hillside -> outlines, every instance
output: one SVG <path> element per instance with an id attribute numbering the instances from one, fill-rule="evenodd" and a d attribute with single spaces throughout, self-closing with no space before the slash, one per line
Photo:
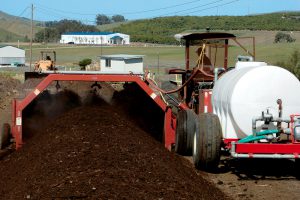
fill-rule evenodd
<path id="1" fill-rule="evenodd" d="M 102 31 L 107 31 L 122 32 L 131 36 L 131 41 L 136 42 L 158 43 L 165 44 L 173 44 L 176 42 L 173 38 L 174 34 L 186 31 L 196 31 L 203 30 L 209 26 L 212 30 L 250 30 L 279 31 L 300 31 L 300 12 L 279 12 L 275 13 L 243 16 L 205 16 L 201 17 L 195 16 L 181 16 L 163 17 L 150 19 L 130 21 L 99 26 L 92 26 L 92 28 Z M 17 40 L 24 41 L 30 37 L 30 19 L 13 16 L 0 11 L 0 42 L 16 41 Z M 44 23 L 42 22 L 35 21 L 35 33 L 42 29 L 40 25 Z M 57 41 L 60 35 L 56 35 L 56 40 Z"/>
<path id="2" fill-rule="evenodd" d="M 173 35 L 182 32 L 189 30 L 202 30 L 209 26 L 213 30 L 263 30 L 300 31 L 300 12 L 289 12 L 287 13 L 277 13 L 243 16 L 206 16 L 202 17 L 190 16 L 181 16 L 165 17 L 143 20 L 139 20 L 129 23 L 120 25 L 119 27 L 112 29 L 112 31 L 125 33 L 131 35 L 131 40 L 133 41 L 157 43 L 167 43 L 171 44 L 174 43 Z"/>
<path id="3" fill-rule="evenodd" d="M 31 24 L 30 20 L 26 18 L 13 16 L 8 14 L 1 11 L 0 12 L 0 41 L 3 42 L 20 40 L 22 41 L 26 40 L 26 35 L 28 39 L 30 36 L 31 28 Z M 36 27 L 36 29 L 40 30 L 40 27 Z M 38 22 L 35 21 L 36 26 Z"/>
<path id="4" fill-rule="evenodd" d="M 101 31 L 104 31 L 102 32 L 113 30 L 114 28 L 118 28 L 120 26 L 124 24 L 126 24 L 130 23 L 130 21 L 127 21 L 123 22 L 118 22 L 110 24 L 98 25 L 95 27 Z"/>
<path id="5" fill-rule="evenodd" d="M 17 40 L 21 41 L 25 41 L 26 39 L 26 38 L 21 36 L 8 31 L 3 29 L 4 28 L 0 28 L 0 42 L 19 41 Z"/>

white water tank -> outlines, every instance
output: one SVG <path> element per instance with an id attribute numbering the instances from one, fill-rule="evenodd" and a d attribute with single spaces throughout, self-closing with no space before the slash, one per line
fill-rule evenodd
<path id="1" fill-rule="evenodd" d="M 266 111 L 268 108 L 273 117 L 278 117 L 278 110 L 277 99 L 281 99 L 283 103 L 283 118 L 288 118 L 290 114 L 300 113 L 300 82 L 292 73 L 282 68 L 274 66 L 267 66 L 261 63 L 250 63 L 248 67 L 244 64 L 224 74 L 216 83 L 213 89 L 212 100 L 213 112 L 218 115 L 220 120 L 224 139 L 231 139 L 242 138 L 252 134 L 252 118 L 254 117 L 261 116 L 262 111 Z"/>

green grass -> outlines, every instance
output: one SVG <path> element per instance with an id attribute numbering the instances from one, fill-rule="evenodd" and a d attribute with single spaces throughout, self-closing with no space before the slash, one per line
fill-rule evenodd
<path id="1" fill-rule="evenodd" d="M 44 45 L 38 44 L 34 44 L 33 49 L 33 62 L 39 60 L 39 52 L 43 49 L 52 49 L 57 51 L 57 64 L 65 66 L 76 66 L 79 61 L 85 58 L 90 58 L 95 61 L 99 61 L 99 55 L 118 54 L 130 54 L 145 55 L 144 60 L 144 67 L 157 68 L 159 62 L 160 71 L 167 67 L 184 67 L 184 59 L 185 55 L 184 51 L 184 47 L 174 46 L 154 46 L 110 47 L 103 47 L 95 46 L 97 47 L 81 46 L 70 46 L 55 44 L 50 44 Z M 275 35 L 278 31 L 245 31 L 234 31 L 233 33 L 241 37 L 250 36 L 255 36 L 256 40 L 256 61 L 264 61 L 270 64 L 274 64 L 280 61 L 284 62 L 288 60 L 293 51 L 297 50 L 300 51 L 300 32 L 293 32 L 293 37 L 297 39 L 295 43 L 283 43 L 277 44 L 273 43 Z M 234 47 L 229 48 L 229 54 L 232 58 L 229 62 L 229 66 L 233 66 L 236 60 L 237 55 L 244 55 L 245 53 L 240 48 Z M 26 45 L 20 46 L 26 50 L 27 63 L 29 61 L 29 47 L 27 43 Z M 250 42 L 241 42 L 247 46 Z"/>
<path id="2" fill-rule="evenodd" d="M 57 64 L 60 65 L 72 66 L 76 65 L 81 60 L 85 58 L 90 58 L 95 61 L 99 61 L 99 57 L 102 51 L 102 55 L 119 54 L 125 54 L 144 55 L 144 66 L 156 67 L 158 63 L 162 67 L 183 66 L 184 62 L 184 47 L 98 47 L 91 47 L 79 46 L 71 47 L 59 46 L 57 47 L 52 47 L 51 50 L 54 49 L 57 54 Z M 43 49 L 39 47 L 34 47 L 33 52 L 33 61 L 39 60 L 40 51 Z M 27 62 L 29 62 L 29 49 L 26 49 L 26 54 Z"/>
<path id="3" fill-rule="evenodd" d="M 0 28 L 0 42 L 13 41 L 23 41 L 24 39 L 24 38 L 20 36 L 5 30 L 4 29 Z"/>

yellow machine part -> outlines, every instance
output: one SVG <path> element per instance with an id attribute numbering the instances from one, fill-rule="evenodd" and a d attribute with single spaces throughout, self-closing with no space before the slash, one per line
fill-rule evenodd
<path id="1" fill-rule="evenodd" d="M 44 71 L 53 70 L 53 61 L 49 60 L 40 60 L 37 64 L 36 62 L 35 69 L 37 71 Z"/>

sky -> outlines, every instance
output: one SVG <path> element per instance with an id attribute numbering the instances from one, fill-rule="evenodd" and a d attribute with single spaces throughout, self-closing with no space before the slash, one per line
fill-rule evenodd
<path id="1" fill-rule="evenodd" d="M 34 4 L 34 19 L 42 21 L 51 21 L 65 19 L 70 19 L 79 20 L 85 23 L 91 24 L 95 23 L 95 16 L 98 14 L 104 14 L 108 16 L 119 14 L 123 15 L 128 20 L 140 19 L 178 15 L 187 16 L 201 16 L 224 15 L 231 15 L 235 16 L 240 15 L 248 15 L 281 11 L 300 11 L 300 0 L 149 0 L 145 1 L 139 0 L 127 0 L 123 1 L 117 0 L 51 0 L 0 0 L 0 10 L 9 14 L 22 17 L 31 18 L 31 5 Z"/>

